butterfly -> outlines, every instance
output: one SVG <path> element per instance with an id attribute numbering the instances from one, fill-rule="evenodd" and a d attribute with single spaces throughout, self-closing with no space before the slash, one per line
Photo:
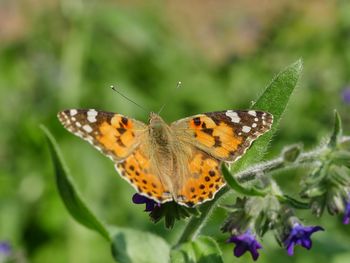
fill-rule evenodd
<path id="1" fill-rule="evenodd" d="M 247 150 L 255 139 L 271 129 L 273 121 L 273 116 L 267 112 L 251 110 L 232 110 L 213 112 L 196 115 L 178 120 L 168 125 L 157 113 L 150 113 L 148 126 L 144 123 L 117 113 L 108 112 L 91 109 L 71 109 L 58 112 L 58 118 L 67 130 L 87 141 L 112 160 L 118 173 L 135 188 L 138 193 L 159 203 L 174 201 L 181 205 L 192 207 L 212 199 L 215 195 L 225 184 L 220 168 L 223 163 L 231 163 L 239 159 Z"/>

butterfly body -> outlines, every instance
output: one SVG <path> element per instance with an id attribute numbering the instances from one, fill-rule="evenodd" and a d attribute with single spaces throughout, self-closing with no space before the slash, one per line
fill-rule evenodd
<path id="1" fill-rule="evenodd" d="M 86 140 L 115 162 L 115 166 L 119 174 L 133 186 L 139 193 L 160 203 L 173 201 L 186 206 L 193 206 L 212 199 L 215 195 L 225 184 L 220 167 L 223 162 L 233 162 L 243 155 L 255 139 L 270 129 L 272 122 L 272 114 L 260 111 L 225 111 L 201 114 L 175 121 L 169 125 L 157 114 L 151 112 L 148 125 L 120 114 L 98 111 L 92 109 L 86 110 L 73 109 L 60 112 L 57 117 L 69 131 Z"/>

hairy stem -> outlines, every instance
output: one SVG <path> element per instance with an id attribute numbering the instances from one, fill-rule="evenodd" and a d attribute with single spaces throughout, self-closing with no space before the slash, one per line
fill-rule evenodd
<path id="1" fill-rule="evenodd" d="M 238 182 L 245 183 L 256 179 L 262 174 L 266 174 L 277 170 L 283 168 L 288 168 L 296 166 L 300 164 L 311 163 L 318 159 L 316 158 L 328 149 L 325 147 L 323 148 L 317 149 L 309 152 L 301 153 L 299 157 L 293 162 L 286 162 L 282 156 L 277 157 L 277 158 L 270 161 L 259 164 L 255 166 L 250 167 L 245 170 L 238 173 L 235 176 Z"/>
<path id="2" fill-rule="evenodd" d="M 246 183 L 253 180 L 258 179 L 260 175 L 269 173 L 283 168 L 287 168 L 296 167 L 302 164 L 313 164 L 324 152 L 328 150 L 327 146 L 308 152 L 301 153 L 298 157 L 294 162 L 286 162 L 282 155 L 274 159 L 248 168 L 236 174 L 235 176 L 238 182 L 242 183 Z M 199 233 L 202 228 L 206 223 L 208 218 L 211 213 L 217 206 L 221 197 L 230 192 L 231 188 L 226 185 L 216 196 L 215 199 L 202 205 L 200 208 L 201 216 L 192 216 L 185 227 L 176 245 L 180 245 L 182 243 L 193 240 Z"/>

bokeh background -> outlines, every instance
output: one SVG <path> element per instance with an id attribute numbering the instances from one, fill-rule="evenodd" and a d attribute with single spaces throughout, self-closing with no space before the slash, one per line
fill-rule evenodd
<path id="1" fill-rule="evenodd" d="M 115 173 L 112 163 L 86 143 L 65 131 L 56 118 L 57 111 L 67 108 L 94 108 L 117 112 L 145 121 L 149 114 L 110 90 L 110 85 L 116 85 L 124 94 L 151 111 L 157 111 L 163 103 L 167 103 L 162 115 L 169 122 L 192 114 L 217 110 L 247 108 L 278 71 L 300 58 L 304 60 L 303 75 L 272 144 L 268 157 L 276 156 L 287 144 L 302 142 L 307 150 L 316 146 L 331 132 L 333 111 L 337 108 L 343 118 L 345 131 L 350 132 L 350 5 L 348 1 L 229 0 L 215 1 L 209 0 L 145 1 L 129 0 L 117 1 L 25 0 L 21 1 L 1 0 L 0 7 L 0 240 L 10 243 L 19 262 L 112 262 L 109 245 L 100 237 L 77 224 L 66 211 L 57 193 L 47 146 L 38 124 L 46 124 L 57 139 L 76 183 L 93 210 L 108 223 L 150 231 L 159 234 L 171 242 L 176 240 L 185 222 L 178 222 L 172 231 L 164 229 L 163 222 L 153 225 L 142 207 L 131 204 L 132 188 Z M 327 232 L 314 234 L 314 248 L 310 251 L 297 248 L 295 257 L 288 257 L 286 252 L 278 246 L 270 233 L 264 239 L 259 262 L 350 262 L 350 227 L 342 225 L 340 218 L 327 216 L 315 220 L 308 212 L 298 213 L 309 224 L 322 224 Z M 250 254 L 236 260 L 232 254 L 232 245 L 225 244 L 226 235 L 220 234 L 219 227 L 226 214 L 218 208 L 203 232 L 219 240 L 224 253 L 225 262 L 250 262 Z M 291 195 L 297 189 L 299 177 L 306 172 L 301 169 L 275 175 Z M 176 90 L 177 81 L 183 82 L 181 88 Z"/>

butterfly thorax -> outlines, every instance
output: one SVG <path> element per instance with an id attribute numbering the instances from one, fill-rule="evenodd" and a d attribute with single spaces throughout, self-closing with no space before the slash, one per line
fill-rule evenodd
<path id="1" fill-rule="evenodd" d="M 153 143 L 164 150 L 169 150 L 169 143 L 171 140 L 171 130 L 170 128 L 164 121 L 160 116 L 154 113 L 151 113 L 150 115 L 149 130 L 149 134 L 153 145 Z"/>

